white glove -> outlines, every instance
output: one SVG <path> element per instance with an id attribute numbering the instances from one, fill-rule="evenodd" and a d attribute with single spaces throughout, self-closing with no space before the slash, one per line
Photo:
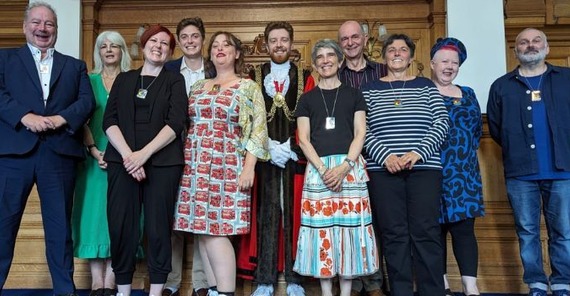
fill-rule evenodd
<path id="1" fill-rule="evenodd" d="M 279 145 L 281 144 L 278 141 L 274 140 L 273 141 L 270 137 L 268 143 L 268 148 L 270 151 L 274 149 Z"/>
<path id="2" fill-rule="evenodd" d="M 288 161 L 289 157 L 289 153 L 283 150 L 283 146 L 277 141 L 273 140 L 270 139 L 269 144 L 269 152 L 271 157 L 270 162 L 275 165 L 281 168 L 285 168 L 285 163 Z"/>
<path id="3" fill-rule="evenodd" d="M 292 159 L 294 161 L 299 161 L 299 159 L 296 153 L 292 151 L 290 153 L 290 159 Z"/>
<path id="4" fill-rule="evenodd" d="M 283 149 L 289 153 L 289 158 L 293 160 L 293 161 L 297 161 L 299 160 L 297 154 L 293 151 L 291 150 L 290 139 L 290 137 L 287 141 L 282 144 L 281 145 L 285 148 Z"/>

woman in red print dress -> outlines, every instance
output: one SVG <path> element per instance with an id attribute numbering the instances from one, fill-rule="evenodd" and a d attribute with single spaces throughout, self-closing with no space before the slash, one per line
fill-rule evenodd
<path id="1" fill-rule="evenodd" d="M 350 296 L 352 278 L 377 272 L 379 266 L 376 242 L 373 227 L 367 185 L 368 178 L 364 166 L 364 160 L 360 154 L 363 146 L 366 127 L 366 103 L 360 91 L 347 85 L 342 84 L 337 75 L 343 52 L 335 41 L 327 39 L 316 42 L 312 52 L 313 66 L 321 77 L 317 87 L 302 95 L 296 110 L 300 146 L 308 160 L 302 197 L 301 222 L 296 259 L 293 270 L 300 274 L 320 278 L 322 296 L 332 296 L 332 277 L 339 276 L 341 296 Z"/>
<path id="2" fill-rule="evenodd" d="M 269 159 L 267 144 L 266 113 L 260 88 L 254 81 L 240 78 L 238 74 L 243 63 L 241 41 L 231 33 L 217 32 L 211 38 L 208 51 L 218 74 L 215 78 L 198 81 L 194 84 L 190 93 L 188 114 L 191 120 L 185 145 L 185 166 L 180 188 L 175 217 L 175 230 L 191 232 L 199 235 L 199 246 L 210 288 L 209 295 L 234 295 L 236 274 L 235 253 L 228 236 L 250 233 L 250 191 L 254 177 L 254 169 L 257 159 L 265 160 Z"/>

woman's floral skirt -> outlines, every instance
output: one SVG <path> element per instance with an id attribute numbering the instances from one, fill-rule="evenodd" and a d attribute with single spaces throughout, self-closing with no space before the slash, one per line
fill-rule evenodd
<path id="1" fill-rule="evenodd" d="M 379 267 L 379 257 L 373 228 L 369 198 L 366 182 L 369 180 L 365 170 L 364 159 L 360 156 L 354 168 L 348 173 L 343 182 L 341 192 L 331 192 L 323 182 L 316 168 L 309 163 L 305 173 L 305 180 L 302 197 L 301 221 L 296 258 L 293 269 L 299 274 L 319 278 L 331 278 L 337 275 L 348 278 L 371 274 L 377 271 Z M 326 156 L 320 158 L 329 169 L 344 163 L 347 154 Z"/>

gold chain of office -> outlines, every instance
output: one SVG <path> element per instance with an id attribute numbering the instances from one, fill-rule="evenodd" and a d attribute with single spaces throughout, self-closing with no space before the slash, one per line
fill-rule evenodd
<path id="1" fill-rule="evenodd" d="M 294 116 L 298 101 L 304 89 L 304 81 L 303 68 L 298 66 L 298 71 L 297 75 L 298 83 L 297 96 L 295 104 L 295 108 L 291 111 L 287 105 L 285 99 L 284 94 L 280 96 L 274 96 L 272 105 L 269 112 L 267 112 L 267 122 L 271 122 L 273 119 L 278 108 L 282 108 L 284 113 L 286 117 L 289 121 L 295 121 L 295 116 Z M 263 85 L 262 80 L 261 66 L 257 66 L 255 69 L 255 73 L 256 81 L 259 85 Z"/>

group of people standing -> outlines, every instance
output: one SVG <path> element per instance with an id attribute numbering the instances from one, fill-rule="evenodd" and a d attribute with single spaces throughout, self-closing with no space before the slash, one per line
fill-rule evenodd
<path id="1" fill-rule="evenodd" d="M 258 285 L 253 296 L 273 296 L 279 270 L 284 271 L 288 296 L 306 295 L 300 281 L 303 275 L 320 279 L 322 295 L 333 296 L 333 278 L 338 277 L 341 295 L 381 295 L 383 277 L 381 263 L 385 257 L 390 295 L 413 295 L 415 282 L 419 295 L 453 295 L 446 276 L 447 233 L 451 233 L 453 250 L 459 266 L 464 295 L 480 295 L 476 282 L 478 254 L 473 220 L 484 215 L 477 151 L 482 131 L 481 111 L 473 89 L 452 83 L 468 54 L 464 44 L 455 38 L 439 38 L 430 51 L 433 80 L 411 75 L 409 68 L 414 58 L 415 44 L 407 34 L 392 34 L 383 41 L 381 65 L 363 55 L 368 36 L 356 21 L 347 21 L 339 28 L 338 41 L 323 38 L 313 46 L 311 58 L 318 81 L 290 61 L 294 30 L 288 22 L 270 22 L 263 33 L 271 61 L 255 68 L 248 78 L 243 75 L 244 54 L 239 37 L 223 30 L 212 34 L 204 58 L 205 30 L 201 18 L 182 19 L 173 35 L 165 26 L 152 25 L 140 36 L 144 62 L 140 69 L 130 70 L 130 59 L 124 39 L 116 31 L 101 32 L 95 43 L 93 72 L 88 76 L 84 62 L 59 54 L 53 47 L 57 38 L 57 16 L 49 4 L 34 1 L 25 11 L 24 30 L 28 44 L 20 49 L 0 50 L 0 133 L 11 140 L 0 143 L 0 230 L 0 292 L 6 280 L 14 253 L 15 240 L 25 203 L 34 183 L 38 187 L 46 236 L 46 252 L 55 295 L 76 295 L 73 279 L 73 256 L 90 260 L 93 296 L 129 296 L 136 263 L 144 236 L 151 295 L 179 296 L 185 232 L 195 233 L 192 273 L 193 295 L 235 295 L 237 276 L 253 279 Z M 503 147 L 508 196 L 513 207 L 527 284 L 532 296 L 544 296 L 549 286 L 555 296 L 568 296 L 570 269 L 566 254 L 570 253 L 569 204 L 565 195 L 570 169 L 566 153 L 570 149 L 562 115 L 570 109 L 567 93 L 553 87 L 570 81 L 570 70 L 544 63 L 549 47 L 543 32 L 527 28 L 517 37 L 516 52 L 521 67 L 493 83 L 488 107 L 491 136 Z M 542 270 L 538 228 L 542 197 L 548 230 L 553 272 L 549 281 Z M 184 57 L 170 62 L 177 43 Z"/>

